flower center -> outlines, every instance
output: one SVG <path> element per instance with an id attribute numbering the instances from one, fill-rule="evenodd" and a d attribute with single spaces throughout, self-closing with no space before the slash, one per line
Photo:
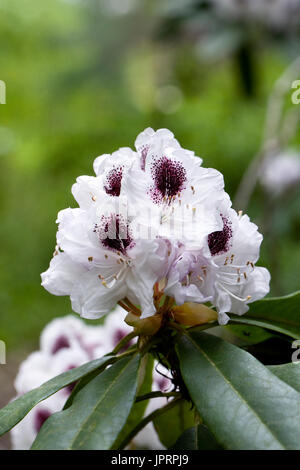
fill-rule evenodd
<path id="1" fill-rule="evenodd" d="M 112 214 L 108 217 L 104 216 L 101 217 L 101 223 L 95 225 L 94 232 L 97 232 L 101 241 L 102 245 L 106 248 L 126 255 L 128 248 L 133 246 L 134 244 L 130 231 L 128 222 L 126 222 L 122 216 L 118 214 Z"/>
<path id="2" fill-rule="evenodd" d="M 186 180 L 186 171 L 180 162 L 174 161 L 170 159 L 165 156 L 160 157 L 162 158 L 157 159 L 152 163 L 151 168 L 151 172 L 154 183 L 154 185 L 151 189 L 151 195 L 155 203 L 160 203 L 163 198 L 171 199 L 184 189 L 184 184 Z"/>
<path id="3" fill-rule="evenodd" d="M 53 355 L 57 353 L 60 350 L 64 348 L 68 348 L 71 346 L 67 337 L 63 335 L 60 335 L 56 340 L 52 348 L 51 352 Z"/>
<path id="4" fill-rule="evenodd" d="M 120 194 L 121 188 L 121 184 L 123 173 L 123 166 L 118 166 L 120 167 L 116 167 L 109 171 L 107 175 L 106 180 L 104 187 L 106 193 L 112 196 L 119 196 Z"/>
<path id="5" fill-rule="evenodd" d="M 51 412 L 49 410 L 45 409 L 41 409 L 36 413 L 34 425 L 36 432 L 40 432 L 39 431 L 46 420 L 51 416 Z"/>
<path id="6" fill-rule="evenodd" d="M 208 243 L 210 251 L 212 256 L 219 255 L 228 251 L 230 247 L 230 242 L 232 235 L 231 222 L 225 217 L 221 214 L 223 222 L 223 231 L 215 231 L 208 235 Z"/>

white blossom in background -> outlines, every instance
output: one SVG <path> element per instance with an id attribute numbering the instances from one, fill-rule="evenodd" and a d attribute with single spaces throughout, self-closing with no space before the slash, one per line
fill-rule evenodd
<path id="1" fill-rule="evenodd" d="M 94 326 L 87 325 L 81 320 L 71 315 L 53 320 L 44 329 L 40 338 L 40 349 L 32 354 L 21 364 L 14 383 L 17 397 L 32 390 L 43 383 L 64 372 L 109 353 L 123 337 L 133 330 L 122 320 L 123 310 L 119 307 L 111 313 L 104 325 Z M 44 422 L 50 415 L 62 409 L 73 387 L 69 386 L 45 400 L 32 409 L 29 413 L 11 432 L 12 449 L 27 449 L 31 447 L 37 433 Z"/>
<path id="2" fill-rule="evenodd" d="M 290 28 L 299 27 L 300 23 L 300 0 L 211 0 L 211 3 L 222 18 L 227 17 L 230 19 L 235 20 L 250 21 L 257 24 L 263 24 L 271 28 L 281 30 L 288 27 Z"/>
<path id="3" fill-rule="evenodd" d="M 262 185 L 270 195 L 277 196 L 282 194 L 290 188 L 295 186 L 300 183 L 300 154 L 292 150 L 288 150 L 277 155 L 266 158 L 262 165 L 260 173 L 260 181 Z"/>
<path id="4" fill-rule="evenodd" d="M 24 394 L 41 385 L 45 382 L 62 373 L 75 367 L 77 367 L 90 360 L 89 355 L 82 349 L 61 347 L 63 348 L 53 354 L 49 354 L 41 350 L 33 353 L 22 363 L 15 381 L 15 388 L 17 393 L 17 397 Z M 25 450 L 30 448 L 36 436 L 45 420 L 52 414 L 62 409 L 71 391 L 72 387 L 69 386 L 61 390 L 36 406 L 28 414 L 10 433 L 11 437 L 12 448 L 16 450 Z"/>
<path id="5" fill-rule="evenodd" d="M 94 163 L 95 176 L 80 176 L 71 189 L 79 207 L 62 210 L 58 215 L 57 246 L 48 270 L 42 274 L 42 285 L 53 294 L 70 296 L 73 310 L 85 318 L 96 319 L 108 313 L 121 301 L 128 302 L 141 309 L 141 319 L 155 315 L 157 308 L 154 292 L 171 296 L 178 305 L 190 302 L 201 304 L 209 302 L 218 310 L 220 324 L 228 321 L 228 313 L 242 314 L 248 310 L 248 303 L 263 297 L 269 290 L 269 275 L 265 269 L 253 267 L 259 256 L 259 249 L 262 237 L 246 215 L 240 218 L 231 207 L 231 201 L 224 189 L 223 176 L 216 170 L 202 166 L 202 160 L 191 151 L 181 147 L 170 130 L 149 128 L 137 136 L 134 151 L 129 148 L 122 148 L 110 155 L 106 154 L 97 158 Z"/>
<path id="6" fill-rule="evenodd" d="M 122 320 L 123 310 L 119 306 L 115 311 L 110 313 L 103 325 L 95 326 L 87 325 L 81 320 L 70 315 L 51 321 L 44 329 L 40 338 L 40 350 L 33 353 L 21 364 L 15 382 L 17 397 L 30 391 L 63 372 L 79 366 L 89 361 L 100 357 L 112 351 L 122 338 L 133 330 Z M 62 409 L 74 386 L 69 386 L 40 403 L 30 411 L 26 417 L 10 432 L 13 450 L 25 450 L 30 448 L 39 430 L 48 417 Z M 163 448 L 152 425 L 150 424 L 134 439 L 134 446 L 141 448 L 159 449 Z M 172 385 L 170 379 L 166 378 L 168 371 L 159 365 L 153 373 L 153 391 L 170 391 Z M 165 398 L 157 398 L 149 403 L 146 414 L 168 403 Z M 127 347 L 134 343 L 130 342 Z"/>

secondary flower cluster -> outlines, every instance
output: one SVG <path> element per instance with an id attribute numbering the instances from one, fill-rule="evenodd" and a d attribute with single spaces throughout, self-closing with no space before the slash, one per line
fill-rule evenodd
<path id="1" fill-rule="evenodd" d="M 288 28 L 288 31 L 299 28 L 299 24 L 300 0 L 225 0 L 211 0 L 211 3 L 216 9 L 222 18 L 226 17 L 232 20 L 241 20 L 244 22 L 254 22 L 257 24 L 263 24 L 272 29 L 281 31 Z"/>
<path id="2" fill-rule="evenodd" d="M 15 382 L 17 397 L 32 390 L 59 374 L 109 353 L 123 337 L 132 330 L 125 322 L 120 322 L 120 316 L 124 315 L 124 311 L 119 307 L 110 314 L 103 325 L 95 326 L 86 325 L 83 321 L 70 315 L 56 319 L 49 323 L 43 331 L 40 338 L 40 349 L 32 353 L 20 366 Z M 32 409 L 29 413 L 11 432 L 12 446 L 14 450 L 26 450 L 30 448 L 38 432 L 43 424 L 53 413 L 61 411 L 74 386 L 69 386 L 45 400 Z M 136 436 L 132 445 L 139 448 L 149 448 L 158 449 L 162 447 L 151 423 Z M 152 391 L 170 391 L 172 386 L 171 382 L 167 377 L 167 371 L 156 363 L 153 373 Z M 157 398 L 149 402 L 147 413 L 168 403 L 165 398 Z"/>
<path id="3" fill-rule="evenodd" d="M 85 318 L 96 319 L 109 312 L 119 302 L 126 300 L 128 304 L 140 307 L 142 319 L 155 315 L 162 295 L 166 295 L 178 305 L 210 302 L 217 310 L 220 324 L 225 324 L 229 318 L 227 313 L 243 314 L 249 309 L 247 304 L 268 294 L 270 277 L 267 269 L 254 266 L 258 259 L 262 236 L 247 215 L 235 212 L 231 207 L 231 201 L 224 189 L 223 176 L 216 170 L 203 167 L 201 159 L 192 152 L 181 147 L 170 131 L 165 129 L 155 131 L 149 127 L 137 137 L 134 151 L 129 148 L 122 148 L 110 155 L 102 155 L 94 161 L 95 176 L 80 176 L 72 188 L 72 193 L 78 204 L 78 208 L 61 210 L 58 215 L 57 246 L 49 268 L 42 276 L 42 285 L 53 294 L 70 296 L 73 310 Z"/>

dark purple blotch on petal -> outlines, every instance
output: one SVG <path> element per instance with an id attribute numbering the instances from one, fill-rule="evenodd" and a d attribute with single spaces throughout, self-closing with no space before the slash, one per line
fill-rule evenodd
<path id="1" fill-rule="evenodd" d="M 74 388 L 77 382 L 74 382 L 72 383 L 66 387 L 65 387 L 64 391 L 65 390 L 68 396 L 70 395 Z M 76 365 L 71 365 L 65 370 L 67 371 L 71 370 L 77 367 Z"/>
<path id="2" fill-rule="evenodd" d="M 34 427 L 36 432 L 40 432 L 39 431 L 46 420 L 50 417 L 52 413 L 47 409 L 40 409 L 36 412 L 34 422 Z"/>
<path id="3" fill-rule="evenodd" d="M 117 328 L 113 335 L 113 346 L 115 347 L 126 335 L 127 334 L 123 329 L 119 328 L 118 330 Z M 123 352 L 128 349 L 132 344 L 133 346 L 133 340 L 130 341 L 119 351 Z"/>
<path id="4" fill-rule="evenodd" d="M 156 381 L 157 385 L 161 392 L 164 392 L 169 388 L 170 380 L 165 377 L 161 375 Z"/>
<path id="5" fill-rule="evenodd" d="M 104 186 L 106 193 L 112 196 L 119 196 L 121 191 L 121 185 L 123 173 L 123 166 L 114 167 L 114 168 L 108 172 Z"/>
<path id="6" fill-rule="evenodd" d="M 228 219 L 221 214 L 223 222 L 223 231 L 215 231 L 208 235 L 208 243 L 210 251 L 212 256 L 219 255 L 225 253 L 230 249 L 231 243 L 232 234 L 231 223 Z"/>
<path id="7" fill-rule="evenodd" d="M 151 171 L 152 177 L 154 184 L 150 191 L 150 193 L 154 202 L 159 203 L 165 198 L 169 199 L 174 197 L 178 195 L 185 187 L 186 177 L 186 171 L 182 164 L 179 162 L 166 157 L 167 156 L 163 156 L 155 160 L 154 161 L 151 166 Z"/>
<path id="8" fill-rule="evenodd" d="M 60 350 L 64 348 L 68 348 L 71 346 L 67 337 L 63 335 L 60 335 L 56 340 L 53 345 L 51 352 L 53 355 L 57 353 Z"/>
<path id="9" fill-rule="evenodd" d="M 126 256 L 127 252 L 127 249 L 132 247 L 134 244 L 131 234 L 128 221 L 127 223 L 122 216 L 118 214 L 113 214 L 109 217 L 103 216 L 102 215 L 100 223 L 95 225 L 94 232 L 98 233 L 101 242 L 104 247 L 110 250 L 121 253 Z"/>

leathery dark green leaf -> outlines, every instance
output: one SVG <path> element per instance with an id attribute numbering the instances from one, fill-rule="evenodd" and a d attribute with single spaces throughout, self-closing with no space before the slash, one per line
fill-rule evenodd
<path id="1" fill-rule="evenodd" d="M 300 449 L 300 394 L 295 390 L 276 376 L 252 356 L 241 349 L 214 336 L 195 331 L 183 335 L 178 342 L 177 349 L 182 375 L 191 397 L 201 417 L 219 443 L 226 449 Z"/>
<path id="2" fill-rule="evenodd" d="M 32 447 L 36 450 L 103 450 L 112 449 L 129 415 L 134 402 L 137 388 L 140 357 L 139 353 L 120 360 L 94 378 L 74 396 L 72 404 L 66 409 L 51 416 L 43 425 Z"/>
<path id="3" fill-rule="evenodd" d="M 268 369 L 280 379 L 285 382 L 293 388 L 300 393 L 300 363 L 287 363 L 289 364 L 285 364 L 273 366 L 268 366 Z"/>
<path id="4" fill-rule="evenodd" d="M 176 442 L 171 448 L 171 450 L 222 450 L 218 443 L 210 432 L 207 427 L 202 424 L 191 427 L 185 430 Z"/>
<path id="5" fill-rule="evenodd" d="M 296 292 L 286 296 L 274 298 L 267 298 L 249 304 L 249 311 L 244 315 L 240 316 L 234 315 L 230 315 L 231 319 L 231 323 L 241 323 L 260 327 L 281 333 L 296 339 L 300 338 L 300 291 Z"/>
<path id="6" fill-rule="evenodd" d="M 16 399 L 0 410 L 0 436 L 7 432 L 22 420 L 33 407 L 55 393 L 59 390 L 69 385 L 92 372 L 100 368 L 100 370 L 116 358 L 112 356 L 105 356 L 101 358 L 94 360 L 81 366 L 63 373 L 57 376 L 38 387 Z"/>
<path id="7" fill-rule="evenodd" d="M 173 408 L 164 413 L 153 420 L 154 426 L 158 434 L 159 439 L 164 446 L 168 448 L 175 444 L 180 435 L 188 428 L 192 427 L 195 423 L 194 412 L 191 408 L 191 404 L 185 401 L 181 401 Z"/>
<path id="8" fill-rule="evenodd" d="M 148 404 L 150 400 L 145 400 L 134 403 L 126 423 L 118 437 L 117 441 L 115 443 L 114 447 L 119 449 L 120 445 L 126 437 L 143 417 Z M 153 375 L 154 358 L 150 354 L 146 354 L 142 359 L 140 368 L 138 388 L 137 391 L 137 395 L 143 395 L 151 392 Z"/>

